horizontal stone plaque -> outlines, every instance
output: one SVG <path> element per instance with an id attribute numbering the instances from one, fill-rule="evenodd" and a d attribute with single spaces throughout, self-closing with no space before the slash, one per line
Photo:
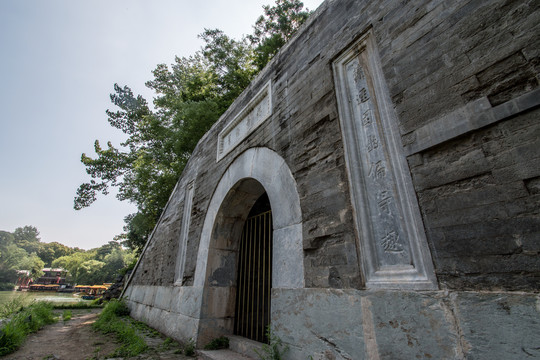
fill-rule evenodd
<path id="1" fill-rule="evenodd" d="M 349 180 L 359 242 L 360 256 L 367 287 L 428 289 L 437 288 L 430 255 L 410 175 L 397 129 L 397 119 L 388 97 L 374 42 L 369 32 L 333 63 L 339 112 L 345 150 Z"/>
<path id="2" fill-rule="evenodd" d="M 231 151 L 243 140 L 268 118 L 271 116 L 272 112 L 271 85 L 270 80 L 257 94 L 219 134 L 218 137 L 217 162 Z"/>

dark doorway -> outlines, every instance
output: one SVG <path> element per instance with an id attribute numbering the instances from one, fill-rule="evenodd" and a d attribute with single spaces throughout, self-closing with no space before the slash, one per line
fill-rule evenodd
<path id="1" fill-rule="evenodd" d="M 268 343 L 266 332 L 267 327 L 270 323 L 270 298 L 272 266 L 272 216 L 270 204 L 267 194 L 263 193 L 254 204 L 244 225 L 239 248 L 235 322 L 234 334 L 257 341 Z"/>

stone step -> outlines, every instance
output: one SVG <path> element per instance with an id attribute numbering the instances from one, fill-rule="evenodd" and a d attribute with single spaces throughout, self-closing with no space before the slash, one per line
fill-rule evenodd
<path id="1" fill-rule="evenodd" d="M 252 360 L 261 358 L 259 354 L 263 354 L 262 348 L 263 344 L 240 336 L 229 335 L 229 349 L 223 350 L 202 350 L 198 351 L 198 358 L 202 360 L 231 360 L 235 359 Z"/>
<path id="2" fill-rule="evenodd" d="M 198 351 L 198 355 L 197 359 L 204 360 L 253 360 L 255 359 L 238 353 L 229 349 L 224 349 L 222 350 L 202 350 Z"/>
<path id="3" fill-rule="evenodd" d="M 229 339 L 229 349 L 236 352 L 247 356 L 254 359 L 259 359 L 260 355 L 258 354 L 263 354 L 262 348 L 264 344 L 259 342 L 254 341 L 240 336 L 231 335 L 226 337 L 230 338 Z"/>

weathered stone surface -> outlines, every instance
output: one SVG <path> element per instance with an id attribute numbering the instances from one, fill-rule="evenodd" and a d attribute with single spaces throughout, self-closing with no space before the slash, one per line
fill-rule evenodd
<path id="1" fill-rule="evenodd" d="M 514 358 L 539 356 L 531 334 L 538 333 L 538 305 L 536 295 L 540 282 L 540 112 L 539 103 L 540 25 L 540 2 L 532 0 L 453 1 L 435 0 L 402 1 L 328 0 L 270 63 L 199 142 L 174 191 L 124 292 L 134 315 L 179 340 L 195 339 L 200 344 L 232 331 L 237 246 L 244 219 L 258 196 L 267 191 L 274 214 L 276 239 L 272 317 L 278 334 L 290 345 L 289 359 L 313 359 L 478 358 Z M 331 64 L 368 31 L 373 35 L 380 69 L 377 79 L 388 105 L 384 109 L 394 121 L 389 128 L 398 130 L 386 145 L 407 156 L 407 164 L 397 167 L 398 180 L 411 175 L 413 190 L 401 204 L 418 206 L 421 216 L 415 219 L 415 229 L 424 230 L 436 275 L 435 287 L 448 291 L 366 291 L 366 278 L 361 265 L 367 254 L 359 247 L 364 228 L 353 220 L 363 205 L 353 208 L 351 196 L 351 164 L 347 165 Z M 269 118 L 217 161 L 218 136 L 269 82 L 273 109 Z M 182 280 L 176 278 L 181 241 L 185 248 Z M 187 184 L 193 184 L 193 204 L 185 210 Z M 399 288 L 399 279 L 383 286 Z M 182 225 L 183 218 L 190 218 L 189 225 Z M 377 223 L 377 215 L 368 220 Z"/>
<path id="2" fill-rule="evenodd" d="M 538 356 L 537 335 L 539 329 L 540 300 L 539 296 L 508 293 L 426 292 L 367 291 L 311 289 L 297 290 L 273 290 L 273 315 L 272 322 L 278 335 L 290 349 L 286 357 L 290 359 L 304 359 L 310 355 L 315 359 L 359 359 L 363 358 L 392 359 L 477 359 L 492 358 L 519 359 Z"/>
<path id="3" fill-rule="evenodd" d="M 540 357 L 540 349 L 538 345 L 538 335 L 540 331 L 540 296 L 524 296 L 520 294 L 504 293 L 484 294 L 480 297 L 474 293 L 457 293 L 454 301 L 457 309 L 457 316 L 463 337 L 468 359 L 498 358 L 503 359 L 523 359 Z"/>
<path id="4" fill-rule="evenodd" d="M 538 122 L 540 111 L 536 109 L 522 114 L 510 120 L 492 125 L 465 137 L 454 140 L 424 152 L 422 163 L 411 168 L 431 245 L 434 250 L 434 262 L 440 282 L 450 288 L 481 289 L 535 289 L 540 277 L 540 265 L 538 254 L 540 250 L 540 216 L 538 209 L 539 193 L 528 190 L 526 184 L 534 183 L 540 172 L 540 126 Z"/>
<path id="5" fill-rule="evenodd" d="M 364 332 L 360 302 L 360 298 L 356 292 L 344 290 L 319 290 L 315 289 L 293 290 L 282 290 L 274 289 L 272 293 L 272 324 L 276 333 L 284 343 L 290 347 L 287 357 L 291 359 L 304 359 L 310 354 L 316 359 L 330 358 L 337 359 L 353 359 L 362 358 L 366 352 L 363 337 Z"/>
<path id="6" fill-rule="evenodd" d="M 438 293 L 386 292 L 366 295 L 370 301 L 380 359 L 391 359 L 397 354 L 406 359 L 459 359 L 459 353 L 456 349 L 458 340 L 457 332 L 448 316 L 449 310 L 446 306 L 442 294 Z"/>

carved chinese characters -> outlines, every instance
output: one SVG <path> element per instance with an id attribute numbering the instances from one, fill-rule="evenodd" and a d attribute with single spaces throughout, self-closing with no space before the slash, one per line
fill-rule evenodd
<path id="1" fill-rule="evenodd" d="M 234 148 L 272 114 L 271 89 L 271 85 L 269 81 L 264 87 L 236 117 L 222 130 L 218 136 L 218 143 L 217 160 L 219 160 Z"/>
<path id="2" fill-rule="evenodd" d="M 397 130 L 397 120 L 389 99 L 385 92 L 384 79 L 372 35 L 370 31 L 336 59 L 333 64 L 339 113 L 344 145 L 352 204 L 354 210 L 358 242 L 358 251 L 367 288 L 392 288 L 431 289 L 436 288 L 436 281 L 412 183 L 405 158 L 400 147 L 401 143 Z"/>
<path id="3" fill-rule="evenodd" d="M 393 174 L 388 167 L 387 155 L 388 151 L 384 145 L 380 123 L 377 119 L 373 98 L 364 70 L 358 57 L 348 63 L 346 69 L 349 89 L 352 100 L 350 106 L 354 116 L 358 123 L 355 127 L 358 143 L 361 153 L 359 157 L 361 172 L 366 189 L 367 202 L 366 206 L 370 218 L 374 220 L 371 226 L 379 261 L 382 266 L 405 264 L 411 264 L 410 253 L 407 245 L 404 241 L 405 237 L 400 215 L 395 203 L 396 193 Z"/>

